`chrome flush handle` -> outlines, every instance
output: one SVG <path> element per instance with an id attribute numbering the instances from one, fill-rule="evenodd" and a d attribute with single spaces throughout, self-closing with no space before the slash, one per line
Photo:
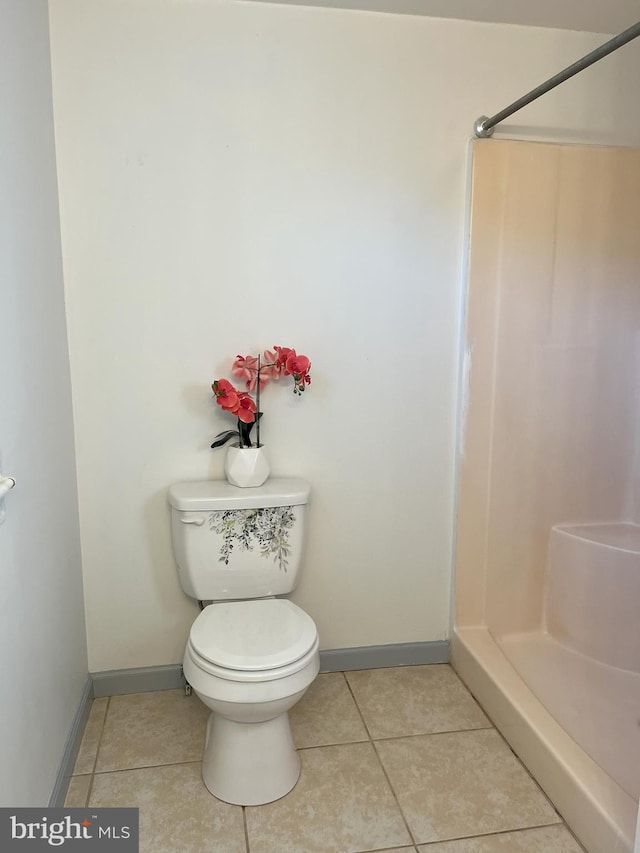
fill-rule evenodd
<path id="1" fill-rule="evenodd" d="M 8 491 L 15 487 L 16 483 L 15 479 L 13 477 L 5 476 L 0 475 L 0 499 L 4 497 Z"/>

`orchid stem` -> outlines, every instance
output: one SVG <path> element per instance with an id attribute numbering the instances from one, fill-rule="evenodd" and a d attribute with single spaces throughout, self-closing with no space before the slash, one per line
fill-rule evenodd
<path id="1" fill-rule="evenodd" d="M 256 425 L 257 447 L 260 448 L 260 400 L 261 358 L 258 354 L 257 382 L 256 401 L 257 405 L 256 420 Z"/>

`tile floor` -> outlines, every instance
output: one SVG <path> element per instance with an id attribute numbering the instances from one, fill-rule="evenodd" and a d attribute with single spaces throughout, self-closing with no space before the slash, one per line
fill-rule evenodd
<path id="1" fill-rule="evenodd" d="M 140 810 L 140 853 L 415 853 L 581 853 L 581 848 L 547 799 L 448 665 L 435 665 L 321 674 L 290 714 L 294 738 L 301 755 L 302 773 L 296 788 L 284 798 L 268 805 L 244 808 L 223 803 L 209 794 L 200 778 L 200 761 L 208 712 L 196 696 L 186 697 L 181 689 L 95 699 L 67 796 L 66 806 L 137 806 Z"/>

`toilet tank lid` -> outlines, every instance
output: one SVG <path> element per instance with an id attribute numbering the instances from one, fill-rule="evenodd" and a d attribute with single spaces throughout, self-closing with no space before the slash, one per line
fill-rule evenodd
<path id="1" fill-rule="evenodd" d="M 171 485 L 168 491 L 168 501 L 173 508 L 183 511 L 218 511 L 230 509 L 243 509 L 301 505 L 309 502 L 310 486 L 305 480 L 296 478 L 270 478 L 261 487 L 241 488 L 231 485 L 225 480 L 216 480 L 185 482 Z"/>

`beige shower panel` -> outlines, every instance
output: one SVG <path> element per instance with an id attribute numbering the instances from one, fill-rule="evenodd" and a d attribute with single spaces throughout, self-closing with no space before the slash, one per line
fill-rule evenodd
<path id="1" fill-rule="evenodd" d="M 555 524 L 591 521 L 638 521 L 637 464 L 640 304 L 640 151 L 630 149 L 493 140 L 475 142 L 467 328 L 469 383 L 460 484 L 457 554 L 457 625 L 487 625 L 495 636 L 540 628 L 550 528 Z"/>

